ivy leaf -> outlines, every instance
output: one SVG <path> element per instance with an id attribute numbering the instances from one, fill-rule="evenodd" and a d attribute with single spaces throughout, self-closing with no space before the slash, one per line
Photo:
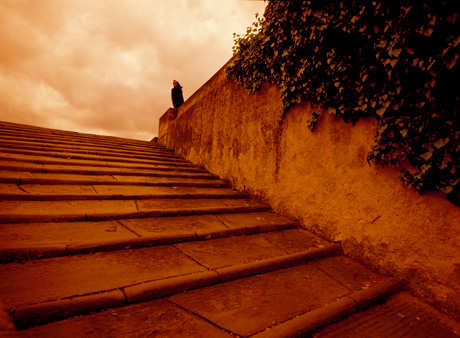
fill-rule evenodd
<path id="1" fill-rule="evenodd" d="M 430 37 L 432 34 L 434 30 L 432 28 L 428 28 L 424 30 L 423 33 L 426 37 Z"/>
<path id="2" fill-rule="evenodd" d="M 412 48 L 405 47 L 405 50 L 408 54 L 413 55 L 415 52 L 416 51 Z"/>
<path id="3" fill-rule="evenodd" d="M 431 169 L 432 165 L 430 164 L 426 164 L 422 165 L 420 169 L 421 169 L 422 173 L 424 174 L 429 170 Z"/>
<path id="4" fill-rule="evenodd" d="M 438 167 L 441 169 L 446 169 L 449 165 L 451 163 L 451 159 L 450 156 L 445 156 L 442 162 L 442 164 Z"/>
<path id="5" fill-rule="evenodd" d="M 447 138 L 442 138 L 432 144 L 438 149 L 441 148 L 446 145 L 449 141 L 450 140 L 449 137 L 445 137 Z"/>
<path id="6" fill-rule="evenodd" d="M 383 116 L 383 115 L 387 109 L 391 102 L 389 101 L 387 101 L 383 103 L 381 108 L 380 108 L 376 111 L 377 115 L 382 116 Z"/>
<path id="7" fill-rule="evenodd" d="M 379 125 L 377 129 L 377 132 L 380 136 L 388 127 L 388 125 L 386 124 L 382 125 Z"/>
<path id="8" fill-rule="evenodd" d="M 424 154 L 423 153 L 420 157 L 424 159 L 426 161 L 428 161 L 433 155 L 434 154 L 430 151 L 431 152 L 428 152 Z"/>
<path id="9" fill-rule="evenodd" d="M 457 62 L 457 61 L 459 57 L 459 55 L 457 54 L 455 54 L 454 58 L 453 58 L 449 61 L 444 61 L 444 63 L 449 70 L 453 68 Z"/>
<path id="10" fill-rule="evenodd" d="M 392 49 L 391 52 L 391 54 L 395 56 L 395 57 L 399 57 L 400 52 L 401 54 L 402 48 L 395 48 L 397 49 Z"/>
<path id="11" fill-rule="evenodd" d="M 443 186 L 445 187 L 441 187 L 440 190 L 442 192 L 448 194 L 453 191 L 453 187 L 451 186 Z"/>

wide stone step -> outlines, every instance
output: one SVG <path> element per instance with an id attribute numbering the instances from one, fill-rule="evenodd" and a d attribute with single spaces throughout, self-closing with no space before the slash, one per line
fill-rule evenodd
<path id="1" fill-rule="evenodd" d="M 164 296 L 200 286 L 210 285 L 279 269 L 307 262 L 312 259 L 340 254 L 340 247 L 332 244 L 321 245 L 313 241 L 314 236 L 304 230 L 293 229 L 254 235 L 177 243 L 170 245 L 95 253 L 87 255 L 61 257 L 7 264 L 0 267 L 0 295 L 7 309 L 14 314 L 16 323 L 20 326 L 24 326 L 28 323 L 37 324 L 45 315 L 48 319 L 62 319 L 63 307 L 80 304 L 82 308 L 66 309 L 75 314 L 82 310 L 96 310 L 114 306 L 113 301 L 125 303 L 134 303 Z M 374 275 L 367 283 L 374 282 Z M 51 312 L 57 315 L 49 318 Z"/>
<path id="2" fill-rule="evenodd" d="M 85 175 L 81 174 L 54 173 L 50 172 L 43 173 L 41 172 L 31 172 L 0 170 L 0 183 L 19 184 L 19 185 L 28 184 L 59 185 L 67 185 L 71 184 L 78 185 L 122 185 L 167 186 L 183 186 L 206 187 L 222 187 L 227 186 L 227 183 L 214 177 L 209 177 L 205 179 L 197 178 L 192 176 L 176 177 L 143 176 L 101 175 L 94 173 Z"/>
<path id="3" fill-rule="evenodd" d="M 17 185 L 17 184 L 0 183 L 0 201 L 4 200 L 27 201 L 52 201 L 75 200 L 99 200 L 122 199 L 149 199 L 160 198 L 165 199 L 180 198 L 184 199 L 223 198 L 245 198 L 246 194 L 235 191 L 227 187 L 216 187 L 174 186 L 108 185 L 68 185 L 26 184 Z"/>
<path id="4" fill-rule="evenodd" d="M 0 167 L 4 171 L 16 172 L 62 174 L 94 175 L 109 175 L 114 176 L 117 180 L 121 177 L 128 179 L 133 176 L 154 177 L 177 178 L 208 179 L 217 180 L 218 178 L 201 169 L 183 169 L 179 170 L 176 168 L 173 170 L 166 168 L 144 169 L 120 167 L 110 167 L 102 165 L 94 166 L 85 163 L 77 164 L 66 164 L 65 162 L 51 163 L 37 163 L 24 161 L 24 162 L 13 160 L 9 161 L 0 159 Z M 20 177 L 20 173 L 15 177 Z"/>
<path id="5" fill-rule="evenodd" d="M 357 311 L 357 305 L 369 299 L 374 301 L 384 293 L 396 291 L 399 287 L 398 281 L 380 276 L 375 274 L 343 256 L 338 256 L 309 262 L 303 265 L 237 280 L 171 296 L 168 300 L 225 330 L 242 337 L 279 337 L 278 326 L 291 326 L 289 321 L 308 316 L 318 310 L 322 310 L 331 304 L 340 304 L 340 309 L 327 310 L 329 314 L 334 315 L 339 311 L 351 313 Z M 285 337 L 297 337 L 299 328 L 287 335 L 281 335 Z"/>
<path id="6" fill-rule="evenodd" d="M 161 156 L 162 158 L 181 159 L 181 157 L 163 148 L 152 148 L 150 144 L 143 149 L 136 150 L 122 147 L 96 146 L 92 144 L 88 144 L 74 143 L 68 144 L 45 142 L 33 141 L 28 139 L 24 140 L 20 139 L 9 140 L 8 138 L 4 138 L 0 134 L 1 146 L 4 149 L 21 149 L 47 151 L 63 151 L 76 153 L 105 155 L 110 154 L 114 154 L 125 155 L 131 157 L 137 156 L 140 157 L 151 158 L 157 156 Z"/>
<path id="7" fill-rule="evenodd" d="M 25 142 L 39 144 L 43 143 L 51 145 L 69 146 L 76 147 L 86 147 L 94 149 L 106 149 L 111 150 L 113 149 L 118 150 L 123 149 L 124 151 L 141 152 L 163 153 L 168 152 L 172 154 L 167 148 L 156 143 L 152 143 L 144 141 L 139 144 L 124 141 L 124 139 L 118 142 L 108 142 L 103 139 L 99 140 L 94 140 L 77 137 L 57 136 L 45 137 L 40 134 L 16 133 L 13 134 L 9 133 L 0 133 L 0 140 L 4 142 Z"/>
<path id="8" fill-rule="evenodd" d="M 92 162 L 101 161 L 104 163 L 110 162 L 117 163 L 124 163 L 142 165 L 163 165 L 173 167 L 194 167 L 191 163 L 177 158 L 172 160 L 169 158 L 163 158 L 156 156 L 149 160 L 144 159 L 140 159 L 136 157 L 118 156 L 97 155 L 85 154 L 77 154 L 66 152 L 37 151 L 31 150 L 9 149 L 0 148 L 1 158 L 6 159 L 22 158 L 26 159 L 28 158 L 37 160 L 41 159 L 45 160 L 48 158 L 60 158 L 68 160 L 80 160 Z"/>
<path id="9" fill-rule="evenodd" d="M 191 164 L 178 156 L 171 156 L 169 152 L 159 153 L 148 152 L 142 153 L 124 152 L 113 150 L 98 149 L 90 150 L 83 150 L 78 147 L 60 148 L 61 147 L 27 146 L 15 144 L 10 146 L 4 144 L 0 145 L 0 153 L 17 154 L 34 155 L 80 159 L 94 159 L 105 158 L 109 161 L 118 161 L 122 159 L 132 162 L 150 162 L 154 161 Z"/>
<path id="10" fill-rule="evenodd" d="M 64 336 L 69 333 L 74 337 L 88 337 L 92 338 L 107 337 L 117 338 L 132 337 L 147 337 L 153 334 L 159 337 L 183 337 L 194 338 L 209 337 L 222 338 L 247 337 L 240 335 L 236 335 L 216 325 L 211 321 L 181 307 L 171 298 L 161 299 L 133 305 L 118 309 L 112 309 L 87 316 L 77 317 L 43 326 L 39 326 L 23 331 L 21 337 L 48 338 L 55 338 Z M 299 334 L 290 336 L 282 334 L 277 334 L 269 337 L 277 338 L 308 337 Z M 354 296 L 359 295 L 359 291 L 342 298 L 345 300 L 350 299 Z M 313 318 L 310 324 L 317 324 L 322 318 Z M 248 317 L 247 323 L 254 317 Z M 250 337 L 256 337 L 257 334 L 248 336 Z M 303 306 L 308 308 L 308 303 Z M 316 313 L 313 309 L 310 313 Z M 378 291 L 373 294 L 378 295 Z M 208 301 L 204 298 L 203 302 Z M 277 304 L 269 304 L 275 306 Z"/>
<path id="11" fill-rule="evenodd" d="M 374 273 L 342 256 L 332 256 L 335 252 L 322 250 L 324 255 L 318 254 L 320 249 L 312 249 L 300 252 L 306 256 L 296 262 L 277 263 L 284 268 L 274 270 L 269 263 L 300 254 L 289 254 L 256 260 L 259 269 L 248 271 L 246 267 L 257 265 L 253 263 L 240 264 L 245 258 L 231 258 L 224 262 L 200 253 L 193 244 L 227 246 L 226 243 L 216 243 L 210 242 L 182 243 L 180 249 L 187 257 L 175 257 L 175 249 L 170 254 L 174 262 L 179 262 L 184 275 L 177 277 L 163 277 L 169 275 L 168 271 L 175 271 L 170 267 L 171 261 L 165 262 L 164 253 L 150 256 L 156 261 L 142 262 L 124 267 L 127 257 L 121 254 L 115 261 L 115 269 L 136 271 L 136 277 L 152 278 L 153 273 L 161 279 L 133 284 L 133 273 L 124 274 L 124 282 L 127 286 L 119 288 L 110 274 L 106 278 L 104 269 L 100 274 L 100 278 L 93 282 L 93 289 L 113 288 L 105 293 L 87 294 L 90 285 L 70 283 L 67 269 L 53 278 L 60 285 L 70 284 L 73 294 L 84 294 L 66 298 L 61 296 L 66 293 L 56 290 L 46 293 L 40 298 L 39 291 L 30 292 L 13 301 L 17 304 L 15 315 L 16 323 L 21 327 L 42 323 L 51 319 L 62 319 L 68 316 L 101 309 L 106 305 L 112 307 L 108 311 L 69 319 L 65 321 L 28 329 L 21 333 L 38 337 L 66 327 L 69 333 L 77 329 L 83 318 L 87 324 L 95 323 L 93 318 L 103 318 L 107 325 L 107 316 L 121 316 L 123 327 L 130 327 L 135 337 L 141 332 L 151 332 L 159 329 L 175 318 L 153 318 L 142 325 L 136 325 L 139 307 L 154 314 L 158 305 L 166 301 L 191 314 L 196 319 L 202 318 L 223 333 L 246 337 L 272 331 L 279 325 L 308 314 L 331 304 L 341 303 L 332 312 L 345 311 L 349 314 L 357 311 L 357 303 L 362 304 L 398 289 L 400 283 Z M 110 328 L 115 334 L 104 335 L 101 327 L 92 327 L 94 336 L 126 337 L 128 333 L 116 325 Z M 174 334 L 175 327 L 171 324 L 167 337 L 185 337 L 188 332 Z M 30 304 L 30 299 L 49 299 L 51 295 L 60 300 Z M 248 242 L 251 252 L 260 245 Z M 107 265 L 106 257 L 100 257 L 100 265 Z M 48 284 L 40 281 L 39 288 L 49 288 Z M 187 260 L 188 255 L 195 254 L 192 262 Z M 166 266 L 160 270 L 154 270 L 153 266 Z M 247 239 L 251 241 L 260 241 L 260 237 Z M 316 251 L 315 259 L 307 255 Z M 206 331 L 201 331 L 202 337 L 206 337 Z M 271 251 L 263 244 L 264 251 Z M 39 264 L 33 270 L 41 269 Z M 82 336 L 77 330 L 76 337 Z M 31 270 L 26 273 L 39 273 Z M 145 301 L 150 298 L 159 300 Z M 77 268 L 82 262 L 76 262 Z M 161 250 L 171 250 L 167 247 Z"/>
<path id="12" fill-rule="evenodd" d="M 82 133 L 45 128 L 25 125 L 0 122 L 0 135 L 12 138 L 22 138 L 26 140 L 44 140 L 53 142 L 72 143 L 84 143 L 98 145 L 127 146 L 133 148 L 144 148 L 149 147 L 155 149 L 164 149 L 164 146 L 151 142 L 129 139 L 117 137 Z"/>
<path id="13" fill-rule="evenodd" d="M 186 165 L 179 163 L 155 162 L 146 163 L 117 161 L 106 161 L 103 159 L 94 159 L 92 160 L 64 158 L 66 157 L 57 158 L 45 156 L 39 156 L 16 154 L 0 153 L 0 161 L 5 162 L 10 161 L 31 163 L 49 165 L 80 166 L 102 167 L 107 168 L 134 169 L 152 170 L 175 171 L 205 173 L 205 170 L 195 167 L 190 164 Z"/>
<path id="14" fill-rule="evenodd" d="M 0 224 L 0 236 L 3 240 L 0 249 L 0 263 L 25 260 L 78 254 L 84 252 L 93 252 L 123 249 L 128 247 L 132 248 L 175 243 L 187 241 L 246 235 L 299 227 L 297 223 L 271 212 L 254 212 L 252 213 L 222 214 L 137 218 L 105 221 L 28 223 Z M 324 245 L 328 243 L 318 238 L 305 239 L 305 246 L 311 246 L 315 243 Z"/>
<path id="15" fill-rule="evenodd" d="M 182 198 L 168 199 L 155 198 L 157 199 L 127 200 L 90 200 L 48 201 L 0 201 L 0 224 L 11 223 L 50 222 L 95 221 L 103 220 L 137 218 L 193 215 L 263 211 L 271 210 L 269 205 L 251 200 L 239 198 L 228 199 L 224 198 L 218 199 L 203 198 L 199 199 Z"/>
<path id="16" fill-rule="evenodd" d="M 82 146 L 78 144 L 75 144 L 64 146 L 65 145 L 32 142 L 28 141 L 27 142 L 21 141 L 7 142 L 3 141 L 0 145 L 0 152 L 8 153 L 27 154 L 33 154 L 37 153 L 46 154 L 51 154 L 51 156 L 56 156 L 60 154 L 67 154 L 71 156 L 85 156 L 89 157 L 94 156 L 101 156 L 108 157 L 123 158 L 128 160 L 133 159 L 156 160 L 188 162 L 179 156 L 166 150 L 157 150 L 155 151 L 150 148 L 147 148 L 143 151 L 139 151 L 121 148 L 120 147 L 108 148 L 104 147 L 92 148 Z"/>

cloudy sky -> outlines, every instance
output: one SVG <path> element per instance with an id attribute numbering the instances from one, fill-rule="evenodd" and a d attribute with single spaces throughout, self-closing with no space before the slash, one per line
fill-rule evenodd
<path id="1" fill-rule="evenodd" d="M 0 0 L 0 121 L 14 122 L 44 127 L 146 140 L 150 140 L 157 135 L 159 118 L 168 108 L 172 107 L 170 95 L 173 79 L 177 79 L 183 87 L 185 100 L 189 97 L 232 57 L 233 33 L 244 35 L 247 27 L 255 21 L 255 12 L 262 14 L 267 3 L 263 1 L 233 0 Z"/>

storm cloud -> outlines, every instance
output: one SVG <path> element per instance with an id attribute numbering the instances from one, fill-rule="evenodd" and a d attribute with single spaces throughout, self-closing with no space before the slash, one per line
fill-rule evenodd
<path id="1" fill-rule="evenodd" d="M 54 0 L 1 0 L 0 8 L 0 120 L 46 127 L 148 140 L 157 135 L 159 118 L 171 105 L 170 93 L 173 78 L 182 83 L 185 100 L 211 77 L 232 55 L 233 33 L 244 34 L 246 30 L 255 20 L 255 13 L 263 14 L 266 3 L 262 1 L 221 0 Z"/>

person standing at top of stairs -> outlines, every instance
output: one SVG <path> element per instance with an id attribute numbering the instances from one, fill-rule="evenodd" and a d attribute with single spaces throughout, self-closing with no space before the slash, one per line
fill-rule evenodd
<path id="1" fill-rule="evenodd" d="M 184 103 L 183 95 L 182 91 L 182 87 L 177 80 L 173 80 L 173 87 L 171 91 L 171 94 L 173 106 L 175 108 L 177 108 Z"/>

